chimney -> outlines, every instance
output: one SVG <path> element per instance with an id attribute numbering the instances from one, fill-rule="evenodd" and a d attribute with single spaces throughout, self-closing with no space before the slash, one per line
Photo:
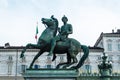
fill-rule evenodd
<path id="1" fill-rule="evenodd" d="M 117 33 L 120 33 L 120 29 L 117 29 Z"/>
<path id="2" fill-rule="evenodd" d="M 112 29 L 112 33 L 114 33 L 114 29 Z"/>
<path id="3" fill-rule="evenodd" d="M 4 48 L 6 48 L 10 47 L 10 44 L 9 43 L 5 43 Z"/>

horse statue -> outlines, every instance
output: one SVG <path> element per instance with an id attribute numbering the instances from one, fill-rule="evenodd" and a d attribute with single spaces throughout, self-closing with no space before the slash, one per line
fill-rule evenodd
<path id="1" fill-rule="evenodd" d="M 77 69 L 81 67 L 88 56 L 89 54 L 89 48 L 85 45 L 81 45 L 80 42 L 72 38 L 69 38 L 65 41 L 58 41 L 53 52 L 53 60 L 51 61 L 54 61 L 56 57 L 56 54 L 67 54 L 67 62 L 61 63 L 59 63 L 56 67 L 56 68 L 60 68 L 62 65 L 64 69 L 65 68 L 66 68 L 76 63 L 79 63 L 75 66 L 70 67 L 76 69 Z M 51 44 L 50 44 L 52 39 L 56 36 L 58 27 L 58 20 L 55 18 L 52 17 L 48 19 L 47 18 L 43 18 L 41 19 L 42 23 L 46 25 L 46 28 L 42 33 L 38 40 L 38 43 L 36 44 L 30 44 L 32 43 L 27 44 L 25 48 L 22 51 L 20 56 L 21 58 L 24 57 L 24 52 L 25 54 L 26 49 L 31 48 L 40 49 L 40 50 L 34 58 L 29 68 L 31 69 L 36 59 L 38 59 L 39 55 L 40 56 L 45 52 L 49 52 L 51 47 L 50 48 Z M 81 50 L 82 49 L 84 53 L 79 62 L 78 61 L 76 57 L 77 55 Z"/>

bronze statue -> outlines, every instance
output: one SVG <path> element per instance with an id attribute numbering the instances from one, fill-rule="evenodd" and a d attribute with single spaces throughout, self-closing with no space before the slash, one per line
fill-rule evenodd
<path id="1" fill-rule="evenodd" d="M 78 62 L 77 57 L 76 59 L 76 55 L 81 51 L 82 48 L 84 53 L 78 64 L 77 65 L 72 67 L 72 68 L 76 69 L 80 68 L 83 64 L 86 58 L 88 57 L 89 53 L 89 48 L 87 46 L 83 45 L 82 45 L 76 40 L 72 38 L 67 38 L 67 35 L 64 41 L 62 40 L 56 42 L 53 52 L 53 56 L 54 56 L 53 60 L 55 60 L 55 54 L 65 54 L 66 52 L 67 56 L 67 62 L 58 64 L 56 68 L 58 68 L 62 65 L 64 65 L 64 68 L 68 67 L 73 64 Z M 45 52 L 50 52 L 51 48 L 51 42 L 54 38 L 56 35 L 58 28 L 58 21 L 55 17 L 54 19 L 54 15 L 53 17 L 52 15 L 50 19 L 42 18 L 42 23 L 46 25 L 47 26 L 45 30 L 44 30 L 39 38 L 38 43 L 36 44 L 31 44 L 31 43 L 26 45 L 26 46 L 23 50 L 20 57 L 22 57 L 20 58 L 24 57 L 24 54 L 27 48 L 33 48 L 40 49 L 40 50 L 36 56 L 34 58 L 29 68 L 33 68 L 32 67 L 35 61 L 39 56 Z"/>

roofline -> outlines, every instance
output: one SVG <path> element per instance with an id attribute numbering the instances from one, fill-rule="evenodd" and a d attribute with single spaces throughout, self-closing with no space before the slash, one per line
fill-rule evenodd
<path id="1" fill-rule="evenodd" d="M 98 43 L 100 42 L 102 38 L 104 33 L 102 32 L 99 37 L 95 43 L 94 47 L 97 47 Z"/>
<path id="2" fill-rule="evenodd" d="M 7 52 L 11 51 L 9 52 L 13 51 L 11 52 L 17 51 L 21 52 L 25 47 L 26 46 L 10 46 L 6 48 L 7 47 L 1 46 L 0 47 L 0 51 L 7 51 Z M 31 48 L 27 48 L 27 52 L 28 51 L 32 52 L 39 51 L 39 49 Z"/>
<path id="3" fill-rule="evenodd" d="M 89 45 L 89 51 L 92 52 L 104 52 L 104 48 L 96 47 L 90 47 Z"/>
<path id="4" fill-rule="evenodd" d="M 104 33 L 102 32 L 96 42 L 94 46 L 95 47 L 97 47 L 98 44 L 101 40 L 103 36 L 106 37 L 120 37 L 120 33 Z"/>
<path id="5" fill-rule="evenodd" d="M 6 48 L 7 47 L 1 46 L 0 45 L 0 49 L 24 49 L 26 47 L 24 46 L 10 46 Z"/>

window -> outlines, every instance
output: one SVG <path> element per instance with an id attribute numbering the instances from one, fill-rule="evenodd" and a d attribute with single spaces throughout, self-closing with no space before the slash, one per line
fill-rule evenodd
<path id="1" fill-rule="evenodd" d="M 51 65 L 47 65 L 48 70 L 49 69 L 53 67 Z"/>
<path id="2" fill-rule="evenodd" d="M 11 75 L 12 74 L 12 70 L 13 62 L 9 62 L 8 65 L 8 75 Z"/>
<path id="3" fill-rule="evenodd" d="M 116 40 L 116 47 L 119 52 L 120 50 L 120 39 Z"/>
<path id="4" fill-rule="evenodd" d="M 64 62 L 64 56 L 60 56 L 60 62 Z"/>
<path id="5" fill-rule="evenodd" d="M 41 67 L 39 65 L 35 64 L 34 67 L 34 69 L 39 69 Z"/>
<path id="6" fill-rule="evenodd" d="M 25 56 L 22 58 L 22 62 L 26 62 L 26 57 Z"/>
<path id="7" fill-rule="evenodd" d="M 101 59 L 101 56 L 98 56 L 98 61 L 102 60 Z"/>
<path id="8" fill-rule="evenodd" d="M 112 44 L 108 43 L 108 51 L 112 51 Z"/>
<path id="9" fill-rule="evenodd" d="M 118 49 L 120 52 L 120 41 L 118 44 Z"/>
<path id="10" fill-rule="evenodd" d="M 112 61 L 113 59 L 112 55 L 108 56 L 108 61 Z"/>
<path id="11" fill-rule="evenodd" d="M 64 56 L 60 56 L 60 60 L 64 60 Z"/>
<path id="12" fill-rule="evenodd" d="M 118 54 L 118 62 L 120 65 L 120 56 Z"/>
<path id="13" fill-rule="evenodd" d="M 8 57 L 8 61 L 11 62 L 12 62 L 13 59 L 11 55 Z"/>
<path id="14" fill-rule="evenodd" d="M 12 73 L 13 60 L 12 56 L 10 56 L 12 55 L 8 56 L 8 63 L 7 61 L 8 67 L 8 75 L 11 75 Z"/>
<path id="15" fill-rule="evenodd" d="M 22 73 L 24 73 L 27 67 L 27 65 L 21 65 L 21 69 Z"/>
<path id="16" fill-rule="evenodd" d="M 107 49 L 108 51 L 112 51 L 112 40 L 108 39 L 107 42 Z"/>
<path id="17" fill-rule="evenodd" d="M 47 60 L 51 60 L 51 57 L 49 56 L 47 56 Z"/>
<path id="18" fill-rule="evenodd" d="M 85 68 L 87 73 L 91 73 L 91 65 L 85 65 Z"/>
<path id="19" fill-rule="evenodd" d="M 47 64 L 51 64 L 52 63 L 51 58 L 50 56 L 47 56 Z"/>

